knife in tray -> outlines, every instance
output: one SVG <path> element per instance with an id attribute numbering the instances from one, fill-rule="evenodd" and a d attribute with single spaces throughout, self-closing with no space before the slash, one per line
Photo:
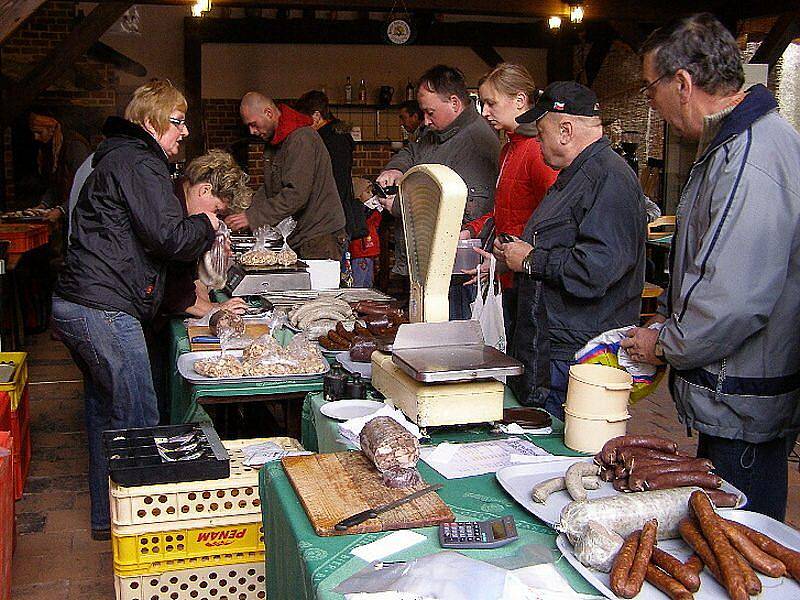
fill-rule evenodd
<path id="1" fill-rule="evenodd" d="M 353 515 L 344 519 L 335 525 L 336 531 L 343 531 L 349 528 L 362 523 L 367 520 L 375 518 L 381 513 L 388 511 L 429 493 L 436 491 L 442 488 L 444 484 L 434 484 L 412 493 L 397 500 Z"/>

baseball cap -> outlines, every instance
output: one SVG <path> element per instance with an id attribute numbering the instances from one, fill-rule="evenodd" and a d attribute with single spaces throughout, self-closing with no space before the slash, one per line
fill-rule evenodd
<path id="1" fill-rule="evenodd" d="M 556 81 L 547 86 L 533 108 L 516 118 L 517 123 L 531 123 L 537 121 L 548 112 L 581 116 L 600 116 L 600 108 L 596 94 L 589 88 L 573 81 Z"/>

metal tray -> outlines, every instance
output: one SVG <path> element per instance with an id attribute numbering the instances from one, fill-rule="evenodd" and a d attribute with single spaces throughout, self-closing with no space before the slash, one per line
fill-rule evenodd
<path id="1" fill-rule="evenodd" d="M 725 518 L 744 524 L 761 532 L 772 539 L 792 549 L 800 551 L 800 533 L 790 527 L 767 516 L 749 511 L 729 510 L 724 513 Z M 614 600 L 619 599 L 610 589 L 610 575 L 584 566 L 575 557 L 573 548 L 564 535 L 560 534 L 556 541 L 557 547 L 570 564 L 592 585 L 607 598 Z M 758 600 L 787 600 L 791 598 L 800 598 L 800 583 L 787 577 L 773 578 L 757 573 L 763 588 Z M 695 600 L 726 600 L 730 597 L 705 568 L 700 574 L 701 586 L 693 596 Z M 658 547 L 684 561 L 691 553 L 689 547 L 680 539 L 658 541 Z M 664 600 L 666 596 L 649 583 L 645 582 L 640 593 L 636 596 L 636 600 Z"/>
<path id="2" fill-rule="evenodd" d="M 223 383 L 251 383 L 284 381 L 303 380 L 320 378 L 330 370 L 330 365 L 323 359 L 325 364 L 324 369 L 316 373 L 267 376 L 247 376 L 227 378 L 210 378 L 195 372 L 193 366 L 195 361 L 220 355 L 220 351 L 197 351 L 183 354 L 178 358 L 177 367 L 181 376 L 191 383 L 198 385 L 213 385 Z M 233 356 L 241 358 L 243 350 L 234 350 L 229 352 Z"/>
<path id="3" fill-rule="evenodd" d="M 540 463 L 516 465 L 504 468 L 496 472 L 496 477 L 501 486 L 521 505 L 531 513 L 552 527 L 559 521 L 562 509 L 573 500 L 566 491 L 561 491 L 551 494 L 546 503 L 542 504 L 533 501 L 531 497 L 531 490 L 540 482 L 555 477 L 562 477 L 569 466 L 576 462 L 592 462 L 593 458 L 582 458 L 581 457 Z M 603 482 L 599 489 L 586 491 L 589 499 L 615 496 L 623 493 L 615 490 L 610 482 Z M 746 505 L 747 499 L 742 492 L 724 480 L 720 490 L 739 495 L 741 499 L 736 509 Z M 719 509 L 727 514 L 733 509 Z"/>
<path id="4" fill-rule="evenodd" d="M 444 346 L 410 349 L 397 349 L 396 344 L 391 360 L 404 372 L 417 381 L 428 383 L 459 381 L 518 375 L 522 373 L 523 368 L 521 363 L 490 346 L 483 345 L 471 346 Z"/>

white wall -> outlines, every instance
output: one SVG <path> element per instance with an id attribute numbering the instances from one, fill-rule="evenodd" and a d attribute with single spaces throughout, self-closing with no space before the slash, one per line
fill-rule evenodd
<path id="1" fill-rule="evenodd" d="M 237 98 L 253 88 L 277 98 L 294 98 L 311 89 L 325 88 L 333 103 L 344 103 L 344 85 L 348 75 L 352 78 L 355 99 L 360 79 L 364 78 L 369 92 L 368 102 L 375 102 L 378 86 L 391 84 L 395 89 L 394 101 L 401 101 L 408 80 L 415 81 L 427 67 L 440 63 L 456 66 L 464 71 L 469 87 L 475 87 L 479 78 L 488 70 L 487 66 L 470 48 L 423 46 L 395 47 L 380 45 L 344 46 L 340 45 L 280 44 L 271 45 L 257 44 L 203 44 L 203 82 L 202 97 L 207 98 Z M 523 63 L 531 72 L 538 84 L 544 85 L 546 72 L 546 49 L 496 48 L 506 61 Z"/>

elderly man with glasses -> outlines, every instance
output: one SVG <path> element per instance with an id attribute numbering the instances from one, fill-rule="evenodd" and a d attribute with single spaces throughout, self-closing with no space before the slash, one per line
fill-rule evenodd
<path id="1" fill-rule="evenodd" d="M 699 141 L 697 156 L 681 195 L 671 256 L 671 282 L 656 319 L 664 323 L 660 333 L 650 329 L 632 329 L 623 343 L 634 360 L 671 366 L 670 387 L 681 421 L 699 432 L 698 455 L 712 460 L 718 473 L 749 496 L 749 509 L 783 520 L 787 501 L 787 454 L 800 429 L 800 330 L 795 323 L 800 306 L 800 136 L 778 112 L 776 100 L 764 86 L 756 85 L 743 92 L 744 75 L 739 48 L 733 36 L 712 15 L 702 14 L 678 20 L 654 32 L 642 46 L 644 91 L 655 109 L 684 137 Z"/>

